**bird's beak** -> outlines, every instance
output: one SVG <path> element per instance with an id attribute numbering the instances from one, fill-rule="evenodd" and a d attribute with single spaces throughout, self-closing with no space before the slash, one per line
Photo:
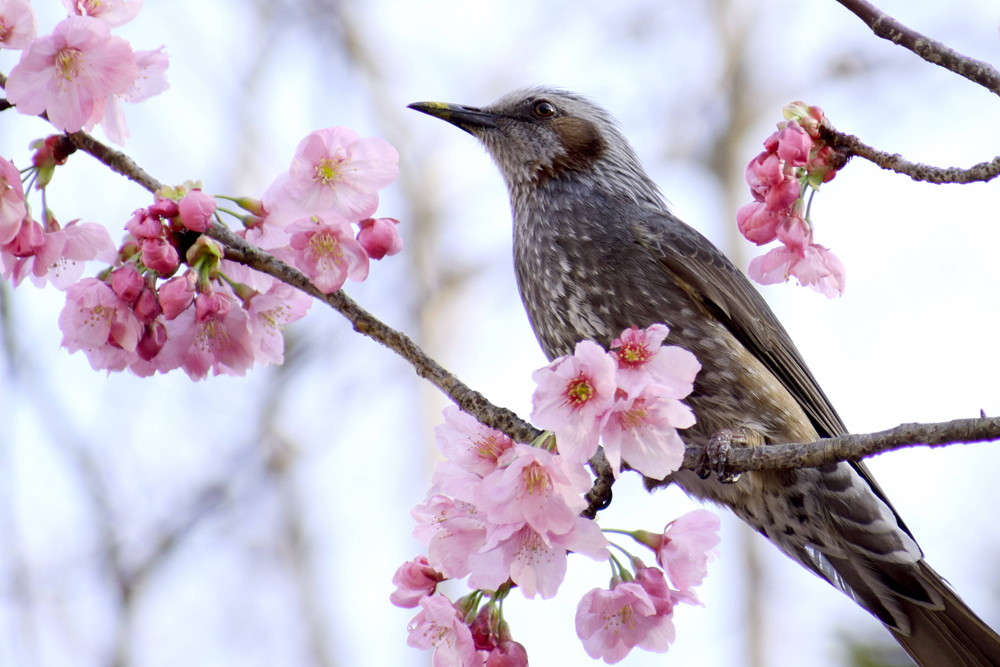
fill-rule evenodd
<path id="1" fill-rule="evenodd" d="M 416 102 L 408 105 L 410 108 L 446 121 L 472 134 L 475 128 L 496 128 L 498 115 L 473 107 L 437 102 Z"/>

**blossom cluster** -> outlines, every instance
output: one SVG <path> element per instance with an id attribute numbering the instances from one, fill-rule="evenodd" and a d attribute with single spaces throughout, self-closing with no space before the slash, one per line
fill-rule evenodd
<path id="1" fill-rule="evenodd" d="M 325 294 L 338 290 L 346 279 L 365 280 L 371 261 L 402 250 L 396 219 L 372 217 L 378 205 L 378 192 L 398 176 L 396 150 L 380 138 L 361 138 L 349 128 L 335 127 L 312 132 L 300 143 L 291 165 L 259 199 L 233 199 L 246 213 L 220 210 L 215 199 L 193 183 L 156 192 L 153 204 L 135 211 L 125 225 L 126 237 L 117 248 L 103 225 L 75 220 L 61 225 L 45 200 L 45 188 L 76 147 L 64 133 L 36 142 L 31 166 L 19 171 L 12 161 L 0 157 L 0 276 L 18 285 L 27 277 L 38 286 L 49 284 L 66 291 L 67 301 L 59 320 L 66 349 L 83 351 L 94 368 L 149 375 L 181 368 L 197 380 L 211 373 L 242 374 L 255 362 L 280 363 L 283 353 L 282 327 L 303 316 L 311 302 L 305 295 L 264 274 L 224 259 L 222 247 L 206 235 L 223 212 L 242 220 L 244 237 L 301 269 Z M 24 50 L 5 83 L 8 98 L 22 114 L 43 114 L 58 129 L 71 132 L 100 125 L 111 139 L 121 144 L 128 135 L 121 102 L 139 102 L 167 88 L 164 50 L 138 51 L 110 31 L 137 16 L 142 0 L 63 0 L 70 13 L 49 35 L 38 37 L 34 15 L 27 0 L 0 0 L 0 48 Z M 33 215 L 25 196 L 31 185 L 42 192 L 40 215 Z M 84 263 L 94 259 L 110 265 L 95 277 L 82 278 Z"/>
<path id="2" fill-rule="evenodd" d="M 613 341 L 610 353 L 587 339 L 578 343 L 573 354 L 556 360 L 532 375 L 538 386 L 533 398 L 532 421 L 540 427 L 555 432 L 560 454 L 580 464 L 593 456 L 600 442 L 616 475 L 625 460 L 631 468 L 651 478 L 662 479 L 679 468 L 684 456 L 684 445 L 677 431 L 694 424 L 694 414 L 681 400 L 690 393 L 700 365 L 692 353 L 679 347 L 662 345 L 669 331 L 664 324 L 655 324 L 645 329 L 629 328 Z"/>
<path id="3" fill-rule="evenodd" d="M 607 539 L 596 522 L 579 515 L 588 506 L 584 496 L 594 481 L 584 465 L 601 439 L 618 466 L 623 455 L 636 469 L 674 470 L 680 463 L 673 441 L 678 426 L 690 425 L 694 418 L 678 399 L 689 393 L 697 364 L 689 353 L 662 345 L 666 326 L 624 330 L 609 353 L 593 343 L 579 345 L 574 354 L 557 360 L 537 373 L 536 412 L 555 425 L 555 439 L 548 431 L 532 445 L 518 443 L 451 406 L 444 411 L 444 423 L 436 429 L 436 443 L 444 459 L 436 466 L 429 495 L 412 512 L 417 524 L 413 535 L 426 546 L 426 553 L 401 566 L 392 580 L 397 587 L 390 600 L 398 606 L 421 609 L 410 625 L 409 645 L 435 651 L 434 665 L 527 665 L 525 648 L 512 640 L 499 603 L 517 586 L 527 598 L 555 596 L 566 575 L 568 552 L 610 561 L 613 572 L 610 589 L 594 588 L 580 603 L 575 626 L 587 652 L 610 663 L 619 661 L 634 647 L 663 652 L 673 640 L 673 609 L 677 602 L 700 604 L 692 589 L 704 579 L 708 560 L 716 556 L 718 521 L 710 512 L 698 511 L 669 524 L 663 533 L 620 531 L 653 550 L 660 567 L 646 567 L 638 558 L 629 558 L 630 569 L 611 556 Z M 453 603 L 437 589 L 441 581 L 466 578 L 473 592 Z M 669 458 L 666 466 L 652 460 L 659 455 Z"/>
<path id="4" fill-rule="evenodd" d="M 19 62 L 11 70 L 5 86 L 7 97 L 20 113 L 32 115 L 44 114 L 54 126 L 66 132 L 89 131 L 99 124 L 111 141 L 122 145 L 129 136 L 122 104 L 140 102 L 160 93 L 168 87 L 166 76 L 168 59 L 162 48 L 136 51 L 127 40 L 112 34 L 112 29 L 133 19 L 142 8 L 142 0 L 62 0 L 70 14 L 47 35 L 36 37 L 36 21 L 28 0 L 1 0 L 0 5 L 0 49 L 23 49 Z"/>
<path id="5" fill-rule="evenodd" d="M 750 161 L 745 173 L 754 201 L 741 207 L 737 213 L 738 228 L 747 239 L 759 245 L 780 241 L 782 245 L 751 261 L 747 271 L 750 277 L 762 284 L 774 284 L 795 276 L 801 285 L 809 287 L 829 297 L 843 294 L 845 282 L 844 266 L 828 248 L 813 242 L 813 229 L 805 197 L 836 176 L 837 154 L 819 138 L 819 129 L 824 113 L 817 107 L 795 102 L 784 107 L 785 121 L 778 124 L 778 129 L 764 143 L 764 150 Z"/>
<path id="6" fill-rule="evenodd" d="M 117 250 L 103 225 L 74 221 L 62 227 L 46 206 L 40 223 L 29 212 L 19 171 L 9 160 L 0 158 L 0 275 L 18 285 L 27 276 L 39 287 L 47 282 L 67 292 L 67 301 L 59 320 L 66 349 L 83 351 L 94 368 L 117 372 L 126 369 L 143 376 L 180 368 L 197 380 L 211 373 L 243 375 L 254 363 L 281 363 L 283 355 L 283 326 L 303 316 L 311 303 L 309 297 L 272 277 L 225 259 L 222 247 L 206 235 L 220 212 L 215 199 L 194 184 L 160 190 L 152 205 L 136 210 L 125 225 L 126 237 Z M 248 213 L 238 215 L 246 227 L 241 234 L 307 273 L 321 291 L 329 293 L 340 288 L 346 278 L 365 279 L 370 261 L 401 251 L 402 243 L 395 219 L 370 217 L 378 206 L 378 191 L 396 177 L 398 154 L 388 143 L 376 138 L 361 139 L 348 128 L 329 128 L 313 132 L 302 141 L 291 167 L 267 189 L 262 200 L 235 199 Z M 47 184 L 52 172 L 73 150 L 63 134 L 41 142 L 28 172 L 39 186 Z M 96 259 L 112 265 L 95 277 L 80 279 L 84 262 Z"/>

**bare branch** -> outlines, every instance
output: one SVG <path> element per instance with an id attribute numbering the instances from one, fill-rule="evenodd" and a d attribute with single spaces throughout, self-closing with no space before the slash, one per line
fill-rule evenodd
<path id="1" fill-rule="evenodd" d="M 839 132 L 825 119 L 820 126 L 820 136 L 825 143 L 846 158 L 857 156 L 870 161 L 883 169 L 910 176 L 913 180 L 939 184 L 948 183 L 961 184 L 975 182 L 987 182 L 1000 175 L 1000 155 L 989 162 L 980 163 L 966 169 L 955 167 L 942 168 L 909 161 L 899 155 L 880 151 L 861 142 L 856 136 Z"/>
<path id="2" fill-rule="evenodd" d="M 842 5 L 863 20 L 877 36 L 910 50 L 928 62 L 949 70 L 979 85 L 1000 96 L 1000 73 L 989 64 L 966 56 L 937 41 L 930 38 L 904 25 L 864 0 L 836 0 Z"/>
<path id="3" fill-rule="evenodd" d="M 733 472 L 756 470 L 774 470 L 821 466 L 826 464 L 859 459 L 905 447 L 922 446 L 938 447 L 954 444 L 1000 440 L 1000 418 L 988 418 L 984 417 L 929 424 L 910 423 L 872 434 L 854 434 L 820 440 L 813 443 L 776 444 L 763 447 L 735 447 L 727 459 L 727 468 Z M 688 469 L 698 467 L 703 451 L 702 447 L 688 446 L 682 468 Z"/>
<path id="4" fill-rule="evenodd" d="M 272 276 L 310 295 L 335 309 L 351 322 L 354 330 L 393 350 L 412 365 L 417 375 L 430 381 L 448 396 L 463 410 L 474 416 L 486 425 L 506 433 L 518 442 L 530 442 L 542 433 L 509 410 L 492 404 L 480 393 L 470 388 L 430 357 L 409 337 L 389 326 L 363 309 L 342 291 L 326 294 L 319 291 L 304 274 L 251 245 L 222 225 L 215 223 L 207 234 L 224 245 L 227 257 Z"/>

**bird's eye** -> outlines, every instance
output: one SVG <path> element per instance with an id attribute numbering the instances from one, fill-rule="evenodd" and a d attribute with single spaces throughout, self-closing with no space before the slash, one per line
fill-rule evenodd
<path id="1" fill-rule="evenodd" d="M 535 115 L 541 118 L 550 118 L 556 114 L 556 109 L 554 105 L 546 101 L 539 101 L 534 106 L 534 111 Z"/>

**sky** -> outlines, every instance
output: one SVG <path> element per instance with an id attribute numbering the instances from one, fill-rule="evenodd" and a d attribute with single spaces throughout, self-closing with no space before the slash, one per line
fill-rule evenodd
<path id="1" fill-rule="evenodd" d="M 139 49 L 165 46 L 171 58 L 169 91 L 126 112 L 133 136 L 123 149 L 163 183 L 200 179 L 209 193 L 258 195 L 288 164 L 298 140 L 316 128 L 343 125 L 392 141 L 401 153 L 401 177 L 382 197 L 379 213 L 400 219 L 406 250 L 375 265 L 368 280 L 345 290 L 371 312 L 408 334 L 470 386 L 526 418 L 530 412 L 531 372 L 545 363 L 518 302 L 511 263 L 509 210 L 502 182 L 483 150 L 466 133 L 404 107 L 418 99 L 483 104 L 518 86 L 547 83 L 586 93 L 613 112 L 676 213 L 717 242 L 742 268 L 758 250 L 735 236 L 735 209 L 750 198 L 740 176 L 792 99 L 821 106 L 836 126 L 879 148 L 928 164 L 966 166 L 993 158 L 1000 136 L 990 93 L 881 40 L 837 3 L 725 0 L 536 3 L 379 0 L 372 2 L 178 0 L 149 3 L 132 23 L 117 30 Z M 318 305 L 290 330 L 288 364 L 195 383 L 182 375 L 141 379 L 92 371 L 84 357 L 61 349 L 57 320 L 64 295 L 26 285 L 2 290 L 4 355 L 0 365 L 0 628 L 0 665 L 424 665 L 429 656 L 406 646 L 406 626 L 413 613 L 389 605 L 392 572 L 421 549 L 410 533 L 409 509 L 425 495 L 433 459 L 433 430 L 445 401 L 392 352 L 354 333 L 342 317 Z M 833 249 L 847 267 L 847 292 L 834 301 L 790 283 L 761 289 L 851 430 L 861 432 L 1000 412 L 997 324 L 998 185 L 931 186 L 854 159 L 812 202 L 817 241 Z M 634 651 L 622 665 L 747 665 L 753 614 L 763 664 L 844 665 L 843 640 L 885 637 L 871 617 L 723 513 L 723 549 L 700 594 L 706 606 L 677 609 L 677 641 L 666 656 Z M 1000 459 L 993 444 L 886 453 L 869 461 L 873 472 L 938 570 L 987 621 L 1000 622 L 1000 540 L 988 510 L 1000 501 L 993 472 Z M 513 632 L 536 664 L 587 664 L 572 626 L 576 602 L 590 588 L 607 585 L 608 566 L 573 557 L 565 586 L 553 601 L 513 599 L 505 606 Z M 60 218 L 102 222 L 116 239 L 132 211 L 150 203 L 148 194 L 81 154 L 59 170 L 47 197 Z M 1000 63 L 1000 8 L 987 0 L 962 0 L 961 9 L 885 0 L 880 8 L 976 59 Z M 648 496 L 636 479 L 625 476 L 602 525 L 655 530 L 695 505 L 674 488 Z M 26 165 L 29 142 L 52 132 L 43 120 L 0 112 L 0 155 Z M 63 16 L 60 2 L 33 0 L 44 33 Z M 18 54 L 0 51 L 0 71 L 9 72 Z"/>

